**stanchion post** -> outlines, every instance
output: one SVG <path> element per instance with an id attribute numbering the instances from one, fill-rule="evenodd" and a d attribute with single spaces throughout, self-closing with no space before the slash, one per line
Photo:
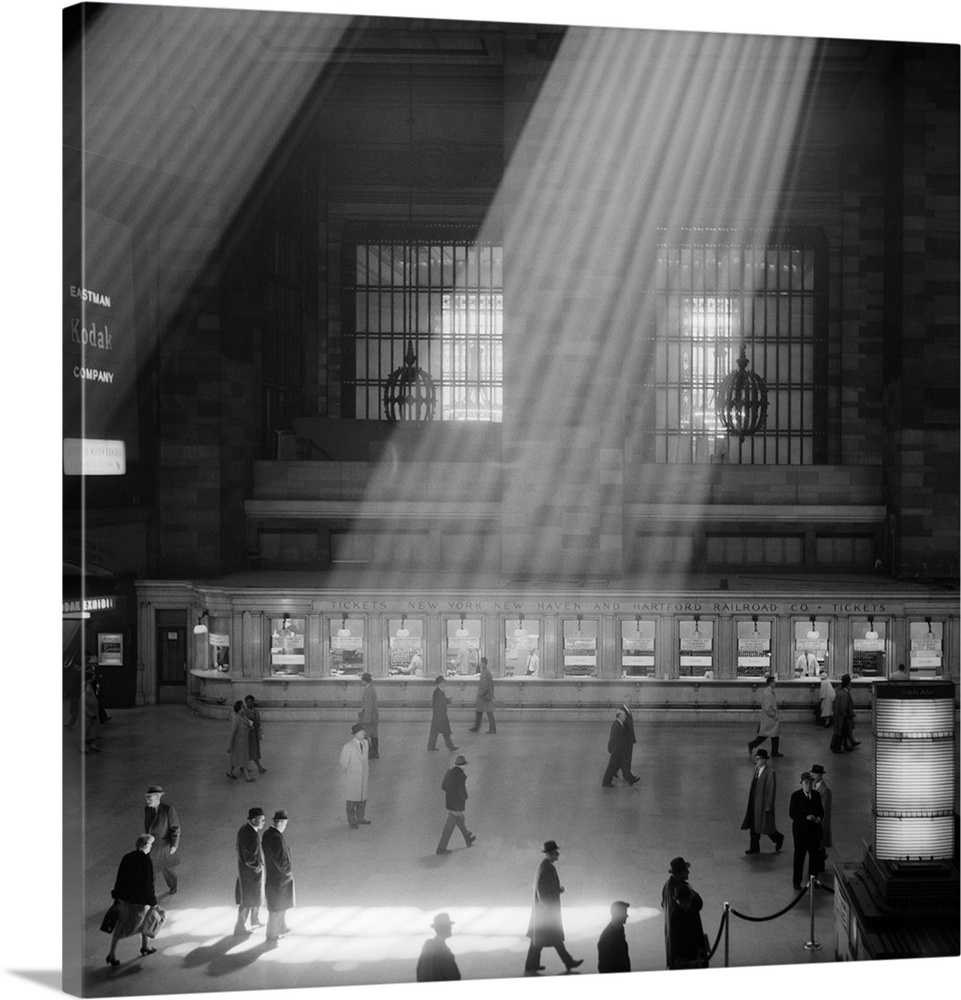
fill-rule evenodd
<path id="1" fill-rule="evenodd" d="M 805 950 L 812 951 L 820 950 L 821 946 L 815 937 L 814 895 L 816 880 L 813 875 L 809 875 L 808 889 L 809 893 L 810 919 L 810 938 L 804 945 Z"/>
<path id="2" fill-rule="evenodd" d="M 724 904 L 724 967 L 729 967 L 729 940 L 730 918 L 730 904 L 726 900 Z"/>

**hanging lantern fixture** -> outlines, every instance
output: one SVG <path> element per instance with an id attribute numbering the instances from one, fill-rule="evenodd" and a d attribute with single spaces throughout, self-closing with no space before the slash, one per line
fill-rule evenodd
<path id="1" fill-rule="evenodd" d="M 743 342 L 736 370 L 726 375 L 718 387 L 716 395 L 716 412 L 719 420 L 731 436 L 737 436 L 740 442 L 762 429 L 765 425 L 768 403 L 767 388 L 763 379 L 755 372 L 747 372 L 748 361 Z"/>

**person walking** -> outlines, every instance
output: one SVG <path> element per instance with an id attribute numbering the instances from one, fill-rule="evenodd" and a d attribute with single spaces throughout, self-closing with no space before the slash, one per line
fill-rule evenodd
<path id="1" fill-rule="evenodd" d="M 531 940 L 525 964 L 525 973 L 535 973 L 545 970 L 540 963 L 542 948 L 553 947 L 569 972 L 583 964 L 583 959 L 574 959 L 565 947 L 560 896 L 564 891 L 554 865 L 559 857 L 559 847 L 553 839 L 544 842 L 542 853 L 546 856 L 540 863 L 536 875 L 532 911 L 526 935 Z"/>
<path id="2" fill-rule="evenodd" d="M 801 890 L 805 857 L 808 858 L 808 876 L 814 875 L 817 868 L 821 834 L 820 826 L 823 815 L 823 807 L 819 794 L 813 790 L 813 778 L 811 772 L 803 772 L 800 777 L 801 788 L 791 794 L 789 806 L 789 814 L 792 821 L 792 831 L 794 844 L 793 861 L 793 886 L 795 890 Z"/>
<path id="3" fill-rule="evenodd" d="M 774 841 L 776 851 L 780 851 L 785 837 L 777 830 L 775 812 L 776 790 L 776 774 L 768 764 L 768 752 L 759 748 L 754 754 L 755 768 L 749 794 L 746 812 L 741 827 L 750 831 L 750 845 L 745 854 L 755 854 L 760 852 L 760 838 L 762 834 L 768 836 Z"/>
<path id="4" fill-rule="evenodd" d="M 480 674 L 475 709 L 475 725 L 470 728 L 470 732 L 479 732 L 483 713 L 486 713 L 488 722 L 488 734 L 496 733 L 496 724 L 493 711 L 494 705 L 494 681 L 489 669 L 487 658 L 483 656 L 480 660 Z"/>
<path id="5" fill-rule="evenodd" d="M 768 676 L 760 697 L 760 710 L 761 714 L 756 737 L 748 743 L 749 754 L 766 739 L 771 738 L 771 757 L 778 757 L 785 756 L 779 752 L 779 720 L 778 709 L 775 691 L 776 677 Z"/>
<path id="6" fill-rule="evenodd" d="M 819 717 L 821 725 L 826 728 L 830 726 L 834 712 L 835 692 L 834 687 L 829 679 L 826 669 L 821 669 L 820 674 L 819 705 Z"/>
<path id="7" fill-rule="evenodd" d="M 292 874 L 291 857 L 284 835 L 289 819 L 286 810 L 275 810 L 270 826 L 264 831 L 261 842 L 264 857 L 265 893 L 268 914 L 266 937 L 267 942 L 275 942 L 290 932 L 286 922 L 286 911 L 295 905 L 295 886 Z"/>
<path id="8" fill-rule="evenodd" d="M 451 734 L 451 729 L 448 716 L 448 708 L 450 701 L 444 692 L 445 677 L 440 675 L 436 678 L 435 686 L 432 696 L 432 713 L 428 747 L 428 751 L 435 751 L 438 734 L 443 736 L 447 749 L 453 751 L 459 748 L 452 743 Z"/>
<path id="9" fill-rule="evenodd" d="M 248 771 L 250 746 L 248 733 L 252 724 L 244 709 L 244 703 L 241 699 L 234 702 L 230 721 L 231 727 L 227 751 L 229 755 L 229 769 L 226 777 L 236 780 L 237 776 L 234 772 L 239 769 L 249 783 L 255 780 Z"/>
<path id="10" fill-rule="evenodd" d="M 263 926 L 259 918 L 259 909 L 263 904 L 263 887 L 264 857 L 260 833 L 266 823 L 263 809 L 255 807 L 249 809 L 247 821 L 238 831 L 236 845 L 238 868 L 238 876 L 235 887 L 235 901 L 239 907 L 234 932 L 234 936 L 246 936 L 255 928 Z M 250 930 L 246 927 L 249 918 Z"/>
<path id="11" fill-rule="evenodd" d="M 114 968 L 121 964 L 116 956 L 117 942 L 140 931 L 141 937 L 140 955 L 145 956 L 155 953 L 156 949 L 150 946 L 144 928 L 144 921 L 149 909 L 157 904 L 154 886 L 154 875 L 153 866 L 149 856 L 154 839 L 149 833 L 143 833 L 136 838 L 135 849 L 122 857 L 111 895 L 118 905 L 118 917 L 112 933 L 109 951 L 105 963 Z"/>
<path id="12" fill-rule="evenodd" d="M 261 716 L 253 695 L 247 695 L 244 700 L 244 711 L 250 723 L 248 734 L 248 750 L 249 760 L 254 763 L 261 774 L 266 773 L 267 769 L 261 764 L 261 743 L 263 735 Z"/>
<path id="13" fill-rule="evenodd" d="M 618 709 L 611 727 L 607 749 L 609 754 L 609 761 L 602 779 L 602 787 L 613 788 L 613 779 L 619 770 L 630 787 L 637 783 L 640 779 L 631 773 L 630 760 L 632 749 L 632 734 L 627 722 L 627 715 L 623 707 Z"/>
<path id="14" fill-rule="evenodd" d="M 83 725 L 84 745 L 81 749 L 82 753 L 100 752 L 99 741 L 101 737 L 100 707 L 96 692 L 95 681 L 96 673 L 88 668 L 85 678 L 83 698 L 83 708 L 84 714 Z"/>
<path id="15" fill-rule="evenodd" d="M 448 814 L 436 852 L 439 856 L 452 853 L 447 846 L 455 826 L 461 831 L 467 847 L 472 846 L 477 836 L 467 829 L 464 814 L 468 794 L 466 788 L 466 775 L 462 769 L 467 763 L 466 757 L 458 756 L 453 765 L 446 773 L 441 786 L 446 796 L 445 800 Z"/>
<path id="16" fill-rule="evenodd" d="M 611 920 L 602 931 L 597 943 L 598 955 L 598 973 L 631 972 L 628 944 L 626 940 L 625 927 L 628 917 L 629 903 L 619 900 L 612 903 L 610 908 Z"/>
<path id="17" fill-rule="evenodd" d="M 831 824 L 832 798 L 832 791 L 826 783 L 824 776 L 826 772 L 822 765 L 816 764 L 810 768 L 813 779 L 813 790 L 817 792 L 821 799 L 823 811 L 821 822 L 821 835 L 820 846 L 817 856 L 817 863 L 812 870 L 812 874 L 818 875 L 824 872 L 828 848 L 833 846 Z"/>
<path id="18" fill-rule="evenodd" d="M 686 953 L 683 948 L 680 953 L 676 952 L 678 939 L 688 930 L 686 920 L 674 921 L 674 912 L 677 905 L 679 887 L 688 885 L 691 864 L 679 856 L 672 859 L 670 863 L 669 876 L 662 889 L 661 906 L 664 912 L 664 932 L 666 963 L 668 969 L 680 967 L 679 963 Z M 703 904 L 700 896 L 692 889 L 689 896 L 690 908 L 699 913 Z"/>
<path id="19" fill-rule="evenodd" d="M 144 824 L 144 831 L 154 837 L 154 843 L 151 858 L 155 875 L 161 873 L 170 895 L 178 892 L 178 878 L 175 869 L 180 863 L 181 859 L 178 854 L 181 832 L 179 818 L 175 808 L 162 800 L 165 793 L 161 785 L 150 785 L 145 793 Z"/>
<path id="20" fill-rule="evenodd" d="M 462 979 L 454 956 L 446 942 L 452 936 L 453 922 L 447 912 L 441 912 L 436 915 L 431 925 L 435 932 L 435 936 L 424 943 L 416 967 L 416 982 L 455 981 Z"/>
<path id="21" fill-rule="evenodd" d="M 368 759 L 377 759 L 379 755 L 378 724 L 379 720 L 378 698 L 370 673 L 362 673 L 361 680 L 363 685 L 361 707 L 358 716 L 359 722 L 363 724 L 369 743 Z"/>
<path id="22" fill-rule="evenodd" d="M 860 741 L 855 741 L 853 736 L 855 721 L 855 716 L 853 698 L 850 687 L 851 683 L 851 678 L 849 674 L 844 674 L 841 679 L 841 688 L 837 691 L 834 709 L 833 734 L 830 745 L 831 753 L 838 753 L 853 750 L 860 745 Z"/>
<path id="23" fill-rule="evenodd" d="M 370 825 L 370 820 L 366 819 L 365 815 L 369 776 L 368 758 L 369 745 L 366 739 L 366 733 L 363 723 L 357 722 L 351 728 L 352 738 L 343 747 L 340 756 L 340 763 L 343 773 L 346 798 L 346 810 L 349 828 L 357 829 L 359 825 Z"/>

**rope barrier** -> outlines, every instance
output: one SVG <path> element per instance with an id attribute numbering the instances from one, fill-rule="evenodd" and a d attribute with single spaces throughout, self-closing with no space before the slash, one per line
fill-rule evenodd
<path id="1" fill-rule="evenodd" d="M 713 945 L 708 954 L 708 961 L 710 961 L 715 955 L 728 919 L 728 911 L 726 908 L 721 919 L 717 934 Z"/>
<path id="2" fill-rule="evenodd" d="M 808 890 L 806 886 L 799 893 L 795 899 L 785 907 L 779 911 L 769 916 L 761 917 L 756 917 L 744 914 L 732 908 L 729 912 L 742 919 L 754 922 L 762 922 L 778 918 L 792 909 L 807 893 Z"/>

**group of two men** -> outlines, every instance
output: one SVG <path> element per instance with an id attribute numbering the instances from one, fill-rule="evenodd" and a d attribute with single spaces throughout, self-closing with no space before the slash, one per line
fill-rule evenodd
<path id="1" fill-rule="evenodd" d="M 290 852 L 283 835 L 288 823 L 288 814 L 283 810 L 277 810 L 272 817 L 270 828 L 265 829 L 266 817 L 262 808 L 254 807 L 248 811 L 247 821 L 238 831 L 237 840 L 238 876 L 235 889 L 235 902 L 239 905 L 234 935 L 246 936 L 254 929 L 263 926 L 259 912 L 265 897 L 268 911 L 266 938 L 268 942 L 275 943 L 290 931 L 285 920 L 287 910 L 295 905 L 295 891 Z"/>

